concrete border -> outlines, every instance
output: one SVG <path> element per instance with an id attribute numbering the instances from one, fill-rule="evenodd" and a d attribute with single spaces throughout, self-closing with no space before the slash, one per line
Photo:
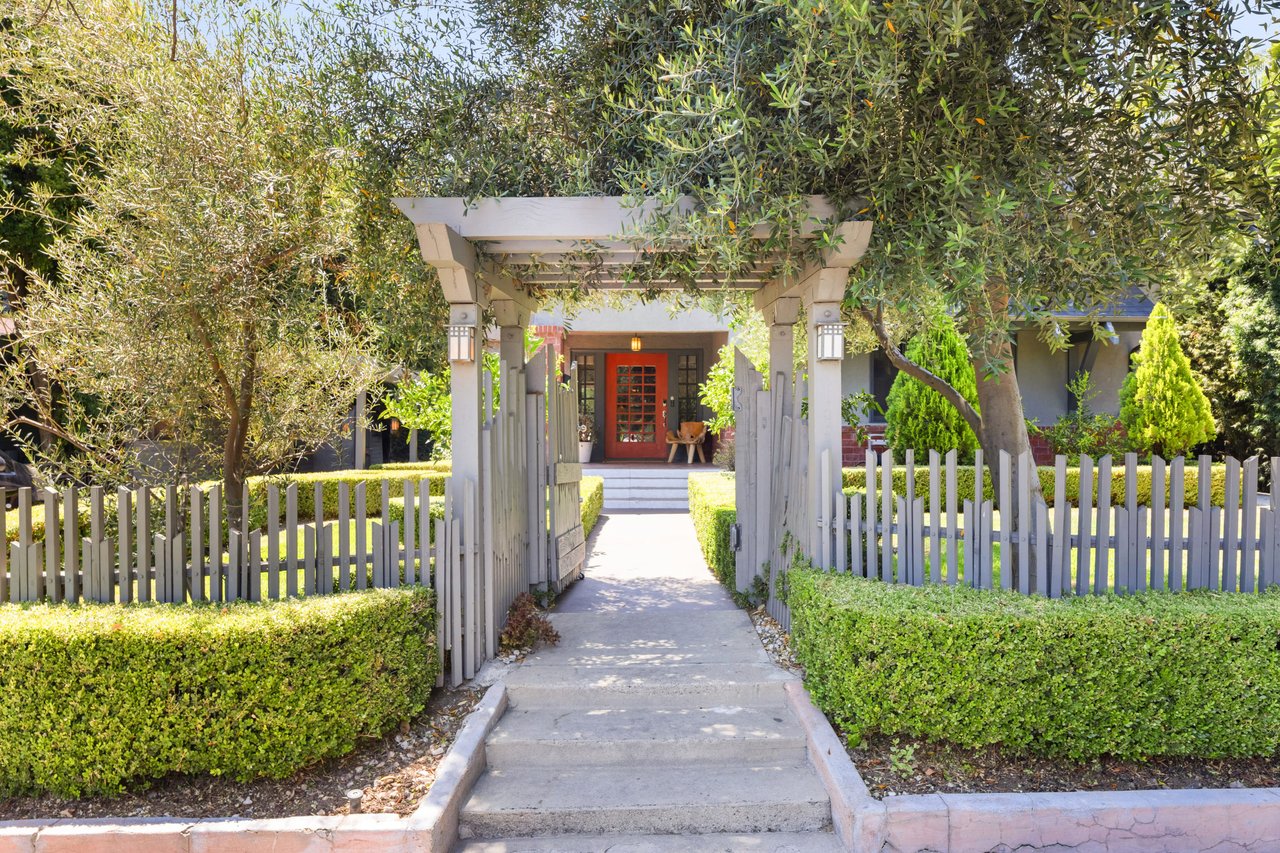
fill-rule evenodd
<path id="1" fill-rule="evenodd" d="M 1280 788 L 1250 789 L 1198 789 L 1097 792 L 904 795 L 878 800 L 872 797 L 828 720 L 814 705 L 800 682 L 786 684 L 787 701 L 805 730 L 810 757 L 831 798 L 834 828 L 845 847 L 853 851 L 961 851 L 1070 848 L 1081 851 L 1134 851 L 1138 853 L 1172 853 L 1176 851 L 1247 851 L 1280 850 Z"/>
<path id="2" fill-rule="evenodd" d="M 449 751 L 437 768 L 435 780 L 426 797 L 409 819 L 412 826 L 427 837 L 426 849 L 440 853 L 450 850 L 457 840 L 460 811 L 476 780 L 485 771 L 487 762 L 485 744 L 489 734 L 508 707 L 508 697 L 505 684 L 499 681 L 488 689 L 457 735 Z"/>
<path id="3" fill-rule="evenodd" d="M 280 853 L 421 853 L 448 850 L 456 840 L 458 813 L 476 778 L 485 768 L 484 740 L 507 706 L 505 686 L 500 682 L 489 688 L 465 723 L 438 767 L 436 778 L 426 798 L 409 818 L 385 814 L 310 816 L 255 820 L 228 818 L 182 819 L 160 818 L 111 818 L 75 821 L 66 819 L 0 822 L 0 853 L 237 853 L 254 853 L 264 850 Z"/>

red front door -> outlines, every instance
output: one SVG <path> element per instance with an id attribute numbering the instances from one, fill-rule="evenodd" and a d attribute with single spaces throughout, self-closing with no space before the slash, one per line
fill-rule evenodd
<path id="1" fill-rule="evenodd" d="M 663 353 L 608 353 L 605 358 L 606 400 L 605 433 L 605 454 L 607 458 L 640 459 L 666 457 L 667 354 Z"/>

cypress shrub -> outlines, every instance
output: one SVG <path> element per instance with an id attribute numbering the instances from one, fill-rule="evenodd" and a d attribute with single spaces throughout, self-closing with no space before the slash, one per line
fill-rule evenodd
<path id="1" fill-rule="evenodd" d="M 1170 312 L 1161 302 L 1155 306 L 1142 337 L 1141 347 L 1134 357 L 1134 369 L 1127 377 L 1121 392 L 1121 419 L 1131 440 L 1143 451 L 1165 456 L 1180 455 L 1215 437 L 1215 426 L 1209 402 L 1194 374 L 1179 341 L 1177 326 Z"/>
<path id="2" fill-rule="evenodd" d="M 886 441 L 899 457 L 908 449 L 914 450 L 917 458 L 926 456 L 930 448 L 944 453 L 955 448 L 961 461 L 971 461 L 978 446 L 977 438 L 958 410 L 938 393 L 904 372 L 899 372 L 888 395 Z M 976 407 L 977 401 L 976 379 L 965 343 L 959 335 L 951 318 L 946 317 L 912 339 L 907 347 L 906 356 L 948 382 Z"/>

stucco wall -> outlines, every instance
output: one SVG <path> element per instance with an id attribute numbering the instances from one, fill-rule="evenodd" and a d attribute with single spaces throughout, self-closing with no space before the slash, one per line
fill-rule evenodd
<path id="1" fill-rule="evenodd" d="M 1068 378 L 1066 351 L 1055 351 L 1039 338 L 1036 331 L 1017 332 L 1017 378 L 1022 394 L 1025 417 L 1036 421 L 1043 425 L 1049 425 L 1067 412 L 1068 396 L 1065 386 Z"/>
<path id="2" fill-rule="evenodd" d="M 1099 347 L 1091 375 L 1095 389 L 1097 393 L 1091 404 L 1095 410 L 1114 414 L 1119 413 L 1119 391 L 1128 372 L 1129 358 L 1130 351 L 1138 346 L 1141 340 L 1141 331 L 1125 331 L 1118 333 L 1119 344 L 1103 344 Z M 1078 369 L 1084 349 L 1081 345 L 1073 350 L 1071 365 L 1073 373 Z"/>

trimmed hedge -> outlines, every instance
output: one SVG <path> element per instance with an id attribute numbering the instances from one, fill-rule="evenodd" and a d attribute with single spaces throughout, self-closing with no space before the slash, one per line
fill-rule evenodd
<path id="1" fill-rule="evenodd" d="M 207 773 L 245 780 L 260 776 L 283 778 L 315 762 L 349 752 L 361 738 L 375 737 L 422 712 L 440 667 L 432 592 L 413 586 L 271 602 L 218 605 L 0 605 L 0 796 L 49 792 L 61 796 L 119 793 L 125 785 L 173 773 Z"/>
<path id="2" fill-rule="evenodd" d="M 369 470 L 383 471 L 434 472 L 449 473 L 451 469 L 451 460 L 438 460 L 434 461 L 383 463 L 372 465 Z"/>
<path id="3" fill-rule="evenodd" d="M 354 509 L 354 490 L 359 483 L 367 483 L 367 510 L 371 516 L 380 513 L 380 482 L 389 478 L 389 497 L 403 499 L 403 485 L 405 478 L 415 483 L 421 479 L 429 480 L 429 491 L 432 496 L 443 496 L 445 480 L 449 477 L 449 472 L 424 469 L 354 469 L 340 471 L 297 474 L 275 477 L 259 477 L 249 478 L 251 527 L 265 527 L 267 520 L 267 485 L 273 482 L 279 487 L 281 512 L 284 512 L 284 493 L 290 483 L 298 484 L 298 516 L 301 521 L 314 521 L 313 483 L 323 483 L 323 501 L 325 517 L 329 521 L 338 517 L 339 484 L 346 483 L 349 487 L 351 505 Z"/>
<path id="4" fill-rule="evenodd" d="M 730 543 L 730 530 L 736 519 L 736 500 L 734 474 L 716 472 L 691 474 L 688 481 L 690 516 L 705 559 L 714 576 L 732 592 L 736 592 L 735 558 Z"/>
<path id="5" fill-rule="evenodd" d="M 580 482 L 581 508 L 581 519 L 584 530 L 584 537 L 590 536 L 598 521 L 603 509 L 604 491 L 604 481 L 602 477 L 590 476 L 584 476 Z"/>
<path id="6" fill-rule="evenodd" d="M 1057 600 L 949 586 L 908 587 L 802 569 L 789 573 L 792 637 L 814 701 L 853 738 L 869 733 L 917 735 L 975 748 L 990 745 L 1079 760 L 1103 756 L 1273 756 L 1280 744 L 1280 591 L 1256 595 L 1209 593 L 1148 593 L 1126 596 L 1087 596 Z"/>
<path id="7" fill-rule="evenodd" d="M 974 467 L 957 467 L 956 478 L 958 501 L 973 500 L 975 483 Z M 1137 500 L 1139 505 L 1151 505 L 1151 466 L 1143 465 L 1136 468 Z M 1225 504 L 1225 465 L 1213 465 L 1210 491 L 1211 503 L 1217 507 Z M 844 468 L 843 479 L 844 493 L 865 492 L 866 468 Z M 1053 507 L 1055 500 L 1055 469 L 1051 466 L 1041 466 L 1039 470 L 1042 492 L 1048 505 Z M 1198 499 L 1198 469 L 1193 463 L 1185 469 L 1185 504 L 1193 507 Z M 923 499 L 927 511 L 930 507 L 929 468 L 918 465 L 915 470 L 915 488 L 917 497 Z M 1111 498 L 1113 506 L 1121 504 L 1126 500 L 1124 468 L 1113 468 Z M 1079 468 L 1067 467 L 1067 500 L 1074 505 L 1079 505 Z M 906 495 L 906 468 L 895 466 L 893 473 L 894 493 L 900 496 Z M 989 476 L 984 474 L 984 499 L 994 500 L 994 487 Z M 1097 476 L 1095 467 L 1093 501 L 1097 500 Z M 945 489 L 945 470 L 941 487 Z M 1166 502 L 1170 491 L 1166 483 Z"/>

